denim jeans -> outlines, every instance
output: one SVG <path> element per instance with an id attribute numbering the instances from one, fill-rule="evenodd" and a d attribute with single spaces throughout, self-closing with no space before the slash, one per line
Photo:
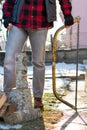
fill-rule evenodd
<path id="1" fill-rule="evenodd" d="M 9 91 L 9 89 L 16 87 L 16 82 L 15 65 L 15 55 L 16 53 L 20 53 L 22 50 L 24 44 L 28 36 L 30 41 L 30 42 L 32 50 L 32 56 L 33 72 L 33 93 L 34 97 L 42 97 L 44 88 L 44 83 L 45 67 L 45 63 L 44 65 L 45 59 L 45 44 L 47 33 L 48 30 L 46 28 L 40 29 L 25 29 L 19 28 L 15 26 L 13 26 L 11 30 L 10 29 L 6 45 L 6 50 L 4 64 L 4 91 Z"/>

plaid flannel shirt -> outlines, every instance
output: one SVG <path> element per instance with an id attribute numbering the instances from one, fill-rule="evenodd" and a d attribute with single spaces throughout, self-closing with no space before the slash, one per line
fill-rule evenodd
<path id="1" fill-rule="evenodd" d="M 53 26 L 53 25 L 52 21 L 51 23 L 48 23 L 47 18 L 45 4 L 45 0 L 25 0 L 24 5 L 23 3 L 22 9 L 20 15 L 20 22 L 18 23 L 12 23 L 21 28 L 31 28 L 35 29 L 42 28 L 48 28 Z M 5 3 L 3 5 L 3 15 L 6 17 L 12 18 L 10 17 L 12 17 L 12 13 L 15 1 L 16 0 L 5 0 Z M 68 15 L 71 14 L 71 2 L 70 4 L 69 0 L 59 0 L 60 5 L 64 15 Z"/>

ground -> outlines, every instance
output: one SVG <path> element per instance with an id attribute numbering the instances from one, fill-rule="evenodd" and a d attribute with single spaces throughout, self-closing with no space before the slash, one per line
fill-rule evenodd
<path id="1" fill-rule="evenodd" d="M 75 130 L 73 129 L 80 130 L 87 130 L 87 92 L 84 91 L 85 86 L 85 82 L 84 78 L 83 80 L 78 80 L 77 87 L 78 91 L 77 92 L 77 101 L 75 96 L 76 92 L 75 93 L 76 85 L 76 80 L 72 81 L 70 85 L 71 89 L 72 90 L 66 92 L 68 93 L 62 98 L 64 99 L 70 103 L 74 105 L 76 101 L 77 111 L 72 109 L 68 106 L 63 103 L 62 103 L 58 100 L 57 100 L 53 94 L 47 93 L 45 94 L 43 99 L 44 103 L 44 107 L 45 107 L 43 112 L 42 113 L 42 118 L 35 121 L 29 122 L 30 124 L 24 126 L 28 126 L 28 128 L 22 129 L 21 130 L 52 130 Z"/>
<path id="2" fill-rule="evenodd" d="M 53 94 L 54 93 L 45 93 L 43 99 L 44 107 L 44 111 L 42 111 L 42 117 L 36 120 L 30 121 L 23 124 L 22 123 L 22 127 L 17 130 L 75 130 L 73 129 L 80 130 L 87 130 L 87 92 L 84 91 L 85 81 L 83 80 L 79 80 L 78 83 L 77 101 L 77 111 L 76 111 L 72 109 L 66 105 L 62 103 L 58 100 L 57 100 Z M 67 100 L 69 102 L 74 105 L 76 100 L 75 95 L 76 81 L 72 81 L 70 85 L 70 86 L 72 89 L 72 91 L 67 90 L 66 96 L 65 94 L 63 97 L 63 99 Z M 16 130 L 16 128 L 12 128 L 8 130 Z M 7 130 L 5 129 L 0 129 L 1 130 Z"/>
<path id="3" fill-rule="evenodd" d="M 55 124 L 60 120 L 63 115 L 63 112 L 59 110 L 58 111 L 58 106 L 60 103 L 54 96 L 52 93 L 45 93 L 43 99 L 44 107 L 44 111 L 42 111 L 42 117 L 36 120 L 30 121 L 23 124 L 22 123 L 22 128 L 18 129 L 21 130 L 51 130 L 55 128 L 54 125 Z M 14 128 L 10 128 L 12 129 L 8 129 L 11 130 L 17 130 Z M 0 123 L 4 123 L 2 122 L 0 122 Z M 0 129 L 0 130 L 4 130 L 2 129 Z"/>
<path id="4" fill-rule="evenodd" d="M 52 93 L 45 93 L 43 99 L 44 107 L 44 111 L 42 111 L 42 117 L 37 120 L 31 121 L 23 125 L 22 129 L 19 130 L 30 130 L 28 129 L 33 130 L 51 130 L 55 128 L 54 125 L 55 124 L 60 120 L 63 115 L 63 112 L 59 110 L 58 111 L 58 106 L 60 102 L 56 99 Z"/>

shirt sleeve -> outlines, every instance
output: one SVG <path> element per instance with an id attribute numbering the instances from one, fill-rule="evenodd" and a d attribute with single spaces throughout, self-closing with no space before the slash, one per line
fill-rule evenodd
<path id="1" fill-rule="evenodd" d="M 13 5 L 14 7 L 15 0 L 5 0 L 5 3 L 4 1 L 2 10 L 3 14 L 3 18 L 7 17 L 11 18 L 13 10 Z"/>
<path id="2" fill-rule="evenodd" d="M 72 6 L 70 0 L 59 0 L 59 3 L 61 7 L 62 13 L 63 11 L 64 16 L 67 15 L 71 15 Z"/>

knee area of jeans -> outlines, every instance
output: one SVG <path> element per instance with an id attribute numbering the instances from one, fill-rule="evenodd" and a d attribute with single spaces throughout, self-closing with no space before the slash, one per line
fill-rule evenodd
<path id="1" fill-rule="evenodd" d="M 38 61 L 36 62 L 32 62 L 34 66 L 39 67 L 44 67 L 45 65 L 45 63 L 43 62 Z"/>
<path id="2" fill-rule="evenodd" d="M 15 62 L 14 58 L 8 57 L 9 58 L 5 58 L 4 63 L 4 65 L 15 64 Z"/>
<path id="3" fill-rule="evenodd" d="M 7 62 L 5 63 L 4 64 L 4 72 L 9 71 L 11 71 L 15 69 L 15 64 L 10 62 L 9 63 Z"/>

